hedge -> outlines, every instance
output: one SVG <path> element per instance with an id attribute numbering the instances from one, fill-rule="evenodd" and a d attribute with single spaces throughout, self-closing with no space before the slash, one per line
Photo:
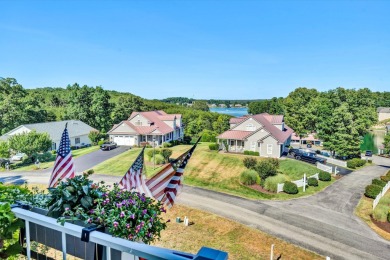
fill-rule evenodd
<path id="1" fill-rule="evenodd" d="M 375 199 L 378 194 L 382 191 L 382 187 L 380 186 L 371 184 L 371 185 L 366 186 L 365 191 L 365 196 L 371 198 Z"/>
<path id="2" fill-rule="evenodd" d="M 246 155 L 259 156 L 259 152 L 257 152 L 245 150 L 244 153 L 244 155 Z"/>
<path id="3" fill-rule="evenodd" d="M 219 145 L 216 143 L 211 143 L 213 144 L 209 144 L 209 149 L 212 150 L 219 150 Z"/>
<path id="4" fill-rule="evenodd" d="M 387 216 L 387 221 L 390 222 L 390 209 Z"/>
<path id="5" fill-rule="evenodd" d="M 354 169 L 365 165 L 366 163 L 366 161 L 358 158 L 354 158 L 352 159 L 347 161 L 347 167 L 350 168 Z"/>
<path id="6" fill-rule="evenodd" d="M 257 159 L 251 157 L 247 157 L 243 159 L 243 163 L 246 168 L 248 169 L 252 169 L 256 166 L 257 162 Z"/>
<path id="7" fill-rule="evenodd" d="M 284 183 L 283 190 L 285 192 L 288 194 L 297 194 L 298 192 L 298 188 L 296 184 L 289 181 L 288 181 Z"/>
<path id="8" fill-rule="evenodd" d="M 255 184 L 258 177 L 258 173 L 254 170 L 244 170 L 240 175 L 240 182 L 246 185 L 251 185 Z"/>
<path id="9" fill-rule="evenodd" d="M 319 175 L 319 180 L 324 181 L 330 181 L 331 179 L 331 174 L 327 172 L 320 172 Z"/>
<path id="10" fill-rule="evenodd" d="M 372 182 L 373 185 L 377 185 L 382 187 L 382 189 L 385 185 L 386 187 L 386 182 L 382 180 L 378 179 L 373 179 Z"/>
<path id="11" fill-rule="evenodd" d="M 316 178 L 312 177 L 313 178 L 308 178 L 308 185 L 311 186 L 318 186 L 318 180 Z"/>

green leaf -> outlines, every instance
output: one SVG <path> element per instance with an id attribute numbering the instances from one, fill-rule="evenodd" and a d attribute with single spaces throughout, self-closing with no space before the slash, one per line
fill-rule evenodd
<path id="1" fill-rule="evenodd" d="M 84 190 L 85 195 L 88 195 L 89 193 L 89 189 L 88 185 L 84 185 L 83 187 L 82 185 L 83 192 Z"/>
<path id="2" fill-rule="evenodd" d="M 80 201 L 80 202 L 85 209 L 89 209 L 93 204 L 93 202 L 92 198 L 88 196 L 84 196 Z"/>

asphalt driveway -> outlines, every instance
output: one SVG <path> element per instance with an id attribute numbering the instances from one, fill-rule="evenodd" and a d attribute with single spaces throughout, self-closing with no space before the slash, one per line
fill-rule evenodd
<path id="1" fill-rule="evenodd" d="M 118 147 L 114 149 L 109 151 L 105 151 L 99 150 L 79 157 L 75 159 L 74 160 L 74 164 L 76 172 L 81 172 L 92 168 L 96 165 L 124 152 L 130 149 L 130 147 L 126 146 L 118 146 Z"/>

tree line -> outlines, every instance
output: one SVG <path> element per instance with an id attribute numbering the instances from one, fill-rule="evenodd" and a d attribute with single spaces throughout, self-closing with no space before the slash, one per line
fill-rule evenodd
<path id="1" fill-rule="evenodd" d="M 293 91 L 285 98 L 274 98 L 273 99 L 249 103 L 249 113 L 256 114 L 266 112 L 272 114 L 283 114 L 285 117 L 285 122 L 294 130 L 296 134 L 302 137 L 311 132 L 316 132 L 319 138 L 324 141 L 324 146 L 332 152 L 341 156 L 360 155 L 360 145 L 362 137 L 366 134 L 370 127 L 376 123 L 378 119 L 376 111 L 378 106 L 390 107 L 390 92 L 373 92 L 367 88 L 359 89 L 346 89 L 342 87 L 320 93 L 317 89 L 298 88 Z"/>
<path id="2" fill-rule="evenodd" d="M 13 129 L 23 124 L 27 124 L 74 119 L 82 121 L 104 133 L 110 130 L 113 125 L 129 118 L 133 111 L 140 111 L 163 110 L 168 113 L 177 113 L 183 115 L 183 123 L 186 125 L 184 133 L 192 138 L 204 133 L 214 136 L 228 129 L 229 125 L 228 121 L 231 116 L 204 111 L 204 104 L 199 101 L 199 106 L 191 107 L 185 107 L 156 100 L 148 100 L 132 94 L 105 90 L 101 87 L 81 86 L 76 83 L 65 88 L 55 88 L 49 87 L 33 89 L 24 89 L 22 85 L 18 84 L 16 80 L 11 78 L 0 78 L 0 134 L 4 134 Z"/>

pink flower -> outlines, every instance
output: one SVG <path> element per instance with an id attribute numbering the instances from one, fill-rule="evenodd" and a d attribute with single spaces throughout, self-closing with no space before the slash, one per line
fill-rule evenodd
<path id="1" fill-rule="evenodd" d="M 91 223 L 92 221 L 90 217 L 88 220 L 88 223 Z"/>
<path id="2" fill-rule="evenodd" d="M 126 228 L 129 229 L 130 228 L 130 224 L 126 224 Z"/>
<path id="3" fill-rule="evenodd" d="M 118 222 L 114 221 L 116 222 L 113 222 L 113 226 L 116 228 L 118 226 Z"/>
<path id="4" fill-rule="evenodd" d="M 69 210 L 68 206 L 66 209 L 65 207 L 65 211 L 69 211 Z"/>
<path id="5" fill-rule="evenodd" d="M 126 214 L 122 211 L 120 214 L 120 216 L 122 219 L 125 215 Z"/>

